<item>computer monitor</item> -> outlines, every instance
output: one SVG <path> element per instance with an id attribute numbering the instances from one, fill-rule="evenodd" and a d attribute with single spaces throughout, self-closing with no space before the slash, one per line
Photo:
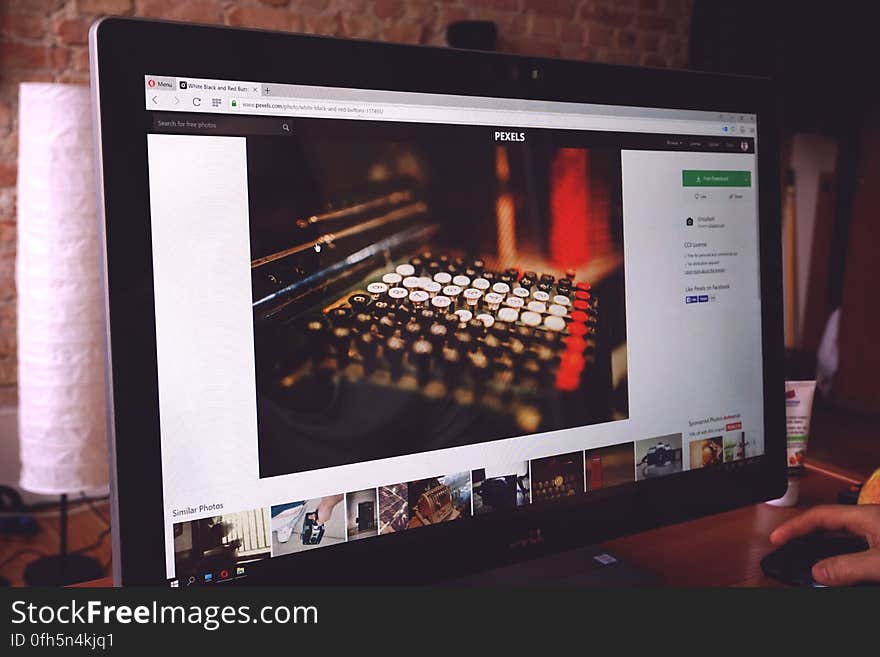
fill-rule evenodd
<path id="1" fill-rule="evenodd" d="M 539 554 L 778 496 L 785 488 L 778 168 L 772 94 L 766 80 L 112 18 L 94 25 L 90 41 L 103 215 L 116 582 L 130 584 L 435 582 Z"/>

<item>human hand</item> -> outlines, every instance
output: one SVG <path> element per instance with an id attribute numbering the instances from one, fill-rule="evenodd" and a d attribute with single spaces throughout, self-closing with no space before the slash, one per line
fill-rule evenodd
<path id="1" fill-rule="evenodd" d="M 775 529 L 770 536 L 771 543 L 780 546 L 795 538 L 801 537 L 819 530 L 838 531 L 845 531 L 865 538 L 869 546 L 868 550 L 862 552 L 831 557 L 818 562 L 812 567 L 812 576 L 816 582 L 829 586 L 845 586 L 867 581 L 880 582 L 880 504 L 869 504 L 865 505 L 826 505 L 815 507 L 787 521 Z"/>

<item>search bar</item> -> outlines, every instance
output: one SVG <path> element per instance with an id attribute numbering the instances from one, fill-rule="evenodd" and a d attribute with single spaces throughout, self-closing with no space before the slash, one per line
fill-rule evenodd
<path id="1" fill-rule="evenodd" d="M 293 123 L 282 118 L 241 116 L 225 114 L 216 114 L 195 116 L 187 113 L 161 113 L 153 114 L 152 132 L 174 134 L 193 134 L 239 136 L 259 135 L 272 136 L 293 136 Z"/>

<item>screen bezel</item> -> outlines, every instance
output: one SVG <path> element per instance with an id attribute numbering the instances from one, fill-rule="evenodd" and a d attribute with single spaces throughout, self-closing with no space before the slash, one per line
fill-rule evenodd
<path id="1" fill-rule="evenodd" d="M 509 513 L 500 513 L 261 562 L 244 581 L 251 584 L 402 583 L 428 582 L 778 497 L 786 486 L 779 170 L 776 102 L 770 80 L 670 70 L 637 68 L 479 52 L 121 18 L 105 18 L 93 25 L 90 40 L 101 200 L 108 363 L 108 429 L 111 453 L 114 582 L 127 585 L 159 584 L 165 581 L 165 524 L 160 447 L 146 134 L 148 128 L 143 81 L 146 74 L 561 101 L 757 114 L 760 265 L 763 344 L 765 460 L 745 467 L 720 471 L 692 471 L 623 487 L 620 491 L 597 491 L 555 508 L 529 507 Z"/>

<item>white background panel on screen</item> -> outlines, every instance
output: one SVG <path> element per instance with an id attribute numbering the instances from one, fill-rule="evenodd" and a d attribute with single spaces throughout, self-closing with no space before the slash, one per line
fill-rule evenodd
<path id="1" fill-rule="evenodd" d="M 739 190 L 735 200 L 716 193 L 698 201 L 688 198 L 682 183 L 682 169 L 732 169 L 754 171 L 754 155 L 626 151 L 622 153 L 630 419 L 603 424 L 259 480 L 248 203 L 247 154 L 244 137 L 148 135 L 160 419 L 168 572 L 173 575 L 173 522 L 338 493 L 674 433 L 684 433 L 683 467 L 688 468 L 687 434 L 690 420 L 740 413 L 744 429 L 759 433 L 763 417 L 755 187 Z M 699 278 L 699 285 L 721 285 L 709 303 L 685 304 L 686 288 Z M 721 253 L 726 273 L 694 276 L 684 272 L 712 254 Z M 686 216 L 714 217 L 692 228 L 685 225 Z M 222 511 L 198 510 L 199 505 L 222 505 Z M 196 511 L 176 518 L 173 511 L 189 507 Z M 685 242 L 706 245 L 686 248 Z"/>

